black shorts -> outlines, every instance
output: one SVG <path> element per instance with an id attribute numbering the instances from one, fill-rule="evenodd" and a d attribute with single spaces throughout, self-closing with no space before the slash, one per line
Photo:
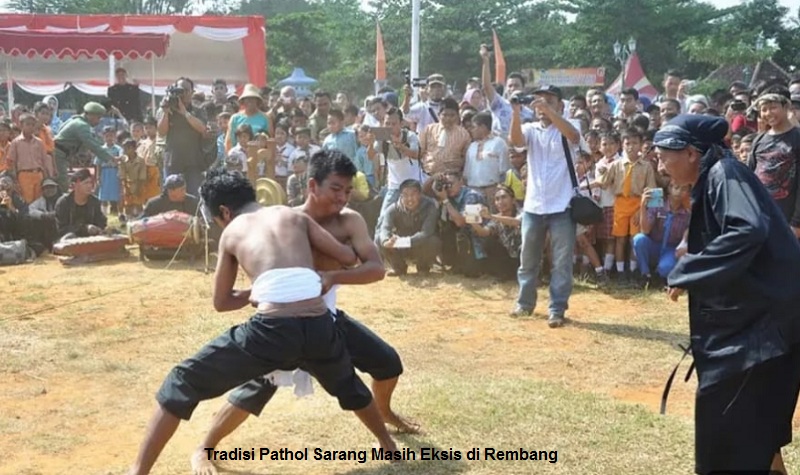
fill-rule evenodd
<path id="1" fill-rule="evenodd" d="M 764 475 L 768 474 L 774 455 L 792 441 L 792 421 L 800 389 L 800 346 L 795 346 L 792 352 L 757 365 L 745 372 L 716 384 L 696 396 L 695 422 L 696 474 Z"/>
<path id="2" fill-rule="evenodd" d="M 300 366 L 306 368 L 320 383 L 327 392 L 337 398 L 341 407 L 346 410 L 357 410 L 366 407 L 372 400 L 371 393 L 354 371 L 352 362 L 330 313 L 317 317 L 275 318 L 254 316 L 247 322 L 232 328 L 207 344 L 195 355 L 179 364 L 169 373 L 155 397 L 163 408 L 179 418 L 188 420 L 199 402 L 219 396 L 231 389 L 253 378 L 264 375 L 276 370 L 290 370 Z"/>
<path id="3" fill-rule="evenodd" d="M 385 380 L 397 377 L 403 373 L 402 363 L 396 350 L 361 323 L 353 319 L 341 310 L 337 310 L 336 325 L 344 341 L 352 363 L 359 370 L 370 375 L 375 380 Z M 254 415 L 258 416 L 278 389 L 267 380 L 264 374 L 238 387 L 229 394 L 228 401 L 233 405 Z"/>

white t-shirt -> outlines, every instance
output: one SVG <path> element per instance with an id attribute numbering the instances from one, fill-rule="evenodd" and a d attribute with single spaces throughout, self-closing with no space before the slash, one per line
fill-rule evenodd
<path id="1" fill-rule="evenodd" d="M 290 175 L 289 165 L 291 156 L 294 151 L 295 147 L 288 142 L 281 147 L 280 145 L 277 149 L 277 153 L 275 165 L 275 176 L 284 177 Z"/>
<path id="2" fill-rule="evenodd" d="M 468 187 L 485 187 L 504 182 L 506 172 L 511 168 L 509 158 L 508 149 L 505 141 L 498 137 L 492 136 L 482 142 L 482 148 L 480 142 L 473 141 L 467 149 L 465 165 L 463 175 Z M 481 149 L 481 156 L 478 156 L 478 149 Z"/>
<path id="3" fill-rule="evenodd" d="M 609 160 L 605 157 L 601 158 L 595 165 L 595 177 L 599 180 L 605 175 L 613 162 L 620 158 L 618 154 L 613 160 Z M 615 196 L 610 189 L 601 188 L 599 196 L 600 196 L 599 205 L 605 208 L 614 206 Z"/>
<path id="4" fill-rule="evenodd" d="M 526 193 L 524 204 L 524 212 L 541 215 L 560 213 L 566 211 L 574 194 L 571 180 L 562 143 L 562 133 L 552 124 L 545 128 L 538 122 L 523 124 L 522 129 L 528 151 L 527 161 L 528 171 Z M 572 161 L 576 161 L 578 144 L 569 144 Z M 578 121 L 569 119 L 570 124 L 579 132 L 580 128 Z"/>
<path id="5" fill-rule="evenodd" d="M 388 167 L 387 171 L 388 179 L 387 188 L 394 190 L 399 189 L 400 184 L 409 179 L 421 181 L 421 171 L 418 159 L 412 159 L 403 155 L 390 144 L 386 156 L 383 160 L 383 165 Z M 419 140 L 417 135 L 411 131 L 407 131 L 407 144 L 410 149 L 419 153 Z M 382 152 L 384 147 L 382 142 L 376 142 L 375 149 Z"/>

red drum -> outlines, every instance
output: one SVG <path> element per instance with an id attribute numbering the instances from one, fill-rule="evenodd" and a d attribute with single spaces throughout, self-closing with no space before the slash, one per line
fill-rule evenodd
<path id="1" fill-rule="evenodd" d="M 67 239 L 54 244 L 53 249 L 53 254 L 61 256 L 71 256 L 69 257 L 112 254 L 117 252 L 121 253 L 125 251 L 125 247 L 129 242 L 129 238 L 124 235 L 113 235 L 109 236 L 96 236 L 81 238 Z"/>
<path id="2" fill-rule="evenodd" d="M 183 242 L 191 244 L 199 242 L 197 220 L 191 215 L 177 211 L 171 211 L 132 222 L 129 225 L 132 241 L 144 246 L 166 249 L 178 249 Z"/>

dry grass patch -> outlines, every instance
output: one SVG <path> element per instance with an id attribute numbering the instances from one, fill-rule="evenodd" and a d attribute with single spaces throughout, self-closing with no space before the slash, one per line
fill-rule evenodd
<path id="1" fill-rule="evenodd" d="M 516 296 L 517 286 L 443 276 L 423 278 L 412 275 L 368 286 L 343 288 L 339 295 L 339 306 L 371 327 L 399 350 L 406 369 L 394 398 L 397 410 L 423 423 L 426 435 L 398 437 L 402 446 L 461 450 L 463 457 L 470 448 L 558 450 L 558 462 L 418 461 L 396 466 L 375 462 L 225 462 L 226 474 L 497 474 L 564 473 L 613 474 L 690 473 L 693 466 L 692 413 L 695 382 L 675 384 L 666 418 L 656 414 L 666 376 L 681 355 L 676 345 L 687 342 L 686 306 L 668 303 L 663 295 L 631 291 L 605 295 L 580 283 L 571 302 L 569 325 L 554 332 L 545 325 L 547 290 L 540 289 L 537 316 L 515 320 L 507 316 Z M 217 315 L 210 306 L 211 277 L 183 263 L 170 270 L 131 259 L 120 263 L 68 269 L 48 259 L 35 265 L 3 269 L 0 280 L 8 297 L 0 309 L 0 374 L 5 384 L 0 396 L 0 474 L 61 474 L 76 466 L 84 474 L 122 474 L 134 456 L 154 404 L 153 396 L 168 369 L 225 329 L 249 317 L 248 311 Z M 372 439 L 351 414 L 343 412 L 318 386 L 315 396 L 297 401 L 288 390 L 281 390 L 259 419 L 253 418 L 223 443 L 222 450 L 237 447 L 371 449 Z M 221 400 L 201 404 L 191 422 L 184 424 L 164 453 L 154 474 L 187 474 L 188 456 L 201 438 Z M 797 442 L 787 455 L 790 471 L 800 471 Z"/>

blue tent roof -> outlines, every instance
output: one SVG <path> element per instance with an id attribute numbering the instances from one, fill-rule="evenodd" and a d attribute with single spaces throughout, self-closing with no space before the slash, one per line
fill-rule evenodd
<path id="1" fill-rule="evenodd" d="M 311 86 L 316 84 L 319 82 L 315 79 L 307 76 L 302 68 L 295 68 L 290 76 L 282 80 L 277 84 L 280 86 Z"/>

